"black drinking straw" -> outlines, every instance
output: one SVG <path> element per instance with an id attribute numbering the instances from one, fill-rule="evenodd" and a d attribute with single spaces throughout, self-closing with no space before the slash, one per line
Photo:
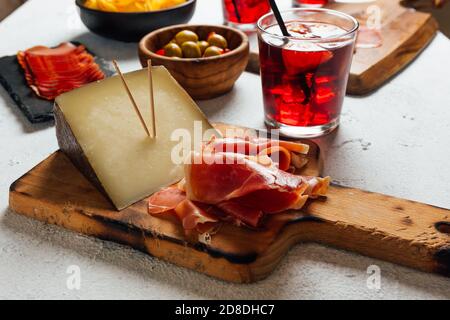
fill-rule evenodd
<path id="1" fill-rule="evenodd" d="M 232 2 L 233 4 L 236 17 L 239 23 L 241 22 L 241 19 L 237 4 L 236 0 L 232 0 Z"/>
<path id="2" fill-rule="evenodd" d="M 290 35 L 286 27 L 279 10 L 275 0 L 269 0 L 269 2 L 273 12 L 281 31 L 283 35 L 284 36 L 289 37 Z"/>

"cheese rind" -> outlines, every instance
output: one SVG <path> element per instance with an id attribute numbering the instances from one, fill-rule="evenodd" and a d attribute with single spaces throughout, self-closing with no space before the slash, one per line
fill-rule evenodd
<path id="1" fill-rule="evenodd" d="M 164 67 L 153 67 L 152 71 L 154 92 L 157 138 L 153 139 L 147 136 L 118 77 L 112 77 L 83 87 L 61 95 L 55 100 L 55 110 L 57 125 L 57 136 L 60 147 L 71 159 L 74 164 L 93 182 L 101 187 L 111 200 L 117 209 L 122 209 L 148 196 L 161 188 L 177 181 L 183 177 L 183 165 L 175 163 L 171 157 L 172 150 L 179 142 L 170 140 L 175 129 L 186 129 L 194 139 L 194 123 L 201 124 L 202 132 L 213 129 L 195 103 L 170 75 Z M 138 70 L 124 75 L 148 128 L 151 124 L 148 75 L 146 70 Z"/>

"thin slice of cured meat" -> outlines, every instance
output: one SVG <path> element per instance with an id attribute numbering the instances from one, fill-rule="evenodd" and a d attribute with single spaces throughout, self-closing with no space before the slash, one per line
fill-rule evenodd
<path id="1" fill-rule="evenodd" d="M 241 153 L 227 152 L 221 152 L 215 147 L 228 143 L 232 145 L 243 142 L 245 146 L 250 146 L 245 139 L 219 140 L 207 142 L 202 153 L 191 153 L 190 161 L 185 164 L 185 178 L 177 184 L 156 193 L 149 198 L 148 210 L 151 215 L 158 215 L 171 212 L 178 217 L 186 231 L 196 230 L 201 233 L 214 227 L 220 221 L 224 221 L 256 228 L 261 226 L 264 216 L 302 208 L 308 198 L 315 198 L 326 194 L 330 180 L 329 178 L 307 177 L 292 174 L 283 170 L 267 156 L 271 149 L 279 148 L 266 141 L 264 148 L 253 151 L 249 148 Z"/>
<path id="2" fill-rule="evenodd" d="M 186 196 L 185 192 L 179 189 L 176 184 L 166 188 L 152 195 L 148 204 L 148 211 L 153 214 L 157 214 L 166 212 L 175 209 L 182 201 L 186 200 Z"/>
<path id="3" fill-rule="evenodd" d="M 318 188 L 327 184 L 326 179 L 316 178 L 307 178 L 289 173 L 281 170 L 265 161 L 261 162 L 257 157 L 249 157 L 244 155 L 231 153 L 222 153 L 208 154 L 192 153 L 192 158 L 190 164 L 185 165 L 185 178 L 186 182 L 185 187 L 188 198 L 192 200 L 211 204 L 215 204 L 236 198 L 245 196 L 255 191 L 268 190 L 275 190 L 281 193 L 289 193 L 302 194 L 307 191 L 309 196 L 317 196 L 322 195 L 323 188 Z M 295 207 L 295 203 L 291 203 L 287 210 L 291 206 Z M 311 182 L 315 186 L 313 189 Z"/>
<path id="4" fill-rule="evenodd" d="M 184 187 L 188 199 L 195 202 L 213 205 L 222 210 L 226 215 L 253 227 L 259 226 L 262 217 L 266 214 L 273 214 L 292 209 L 300 209 L 305 203 L 307 199 L 326 195 L 329 183 L 329 178 L 306 177 L 291 174 L 282 170 L 266 161 L 260 161 L 258 157 L 254 157 L 231 153 L 199 154 L 192 153 L 191 164 L 185 165 L 185 182 Z"/>
<path id="5" fill-rule="evenodd" d="M 285 141 L 256 137 L 239 137 L 213 138 L 205 144 L 204 148 L 205 152 L 216 153 L 220 152 L 233 153 L 237 153 L 247 155 L 266 155 L 271 157 L 279 166 L 280 170 L 287 170 L 291 167 L 300 168 L 305 165 L 305 161 L 293 161 L 293 158 L 298 159 L 307 154 L 309 150 L 309 145 L 295 142 Z"/>
<path id="6" fill-rule="evenodd" d="M 205 149 L 209 151 L 217 152 L 238 153 L 248 155 L 255 155 L 272 146 L 279 146 L 296 153 L 307 154 L 309 150 L 309 146 L 306 144 L 265 138 L 255 137 L 250 137 L 237 137 L 213 138 L 205 144 Z"/>
<path id="7" fill-rule="evenodd" d="M 207 223 L 212 224 L 217 222 L 219 218 L 218 219 L 217 211 L 207 205 L 196 203 L 187 199 L 185 192 L 178 187 L 178 185 L 173 185 L 154 194 L 149 198 L 148 205 L 148 213 L 155 215 L 170 212 L 177 215 L 185 230 L 194 230 L 198 225 L 207 224 Z"/>
<path id="8" fill-rule="evenodd" d="M 49 100 L 54 100 L 58 95 L 82 86 L 85 84 L 106 78 L 104 74 L 98 65 L 96 64 L 92 55 L 88 53 L 83 45 L 75 45 L 71 43 L 64 43 L 55 48 L 50 48 L 43 46 L 37 46 L 24 51 L 18 52 L 17 57 L 19 63 L 24 70 L 27 83 L 39 97 Z"/>
<path id="9" fill-rule="evenodd" d="M 235 201 L 227 201 L 220 203 L 216 206 L 219 208 L 227 215 L 234 224 L 239 225 L 243 224 L 249 226 L 254 227 L 258 227 L 262 218 L 264 214 L 262 210 L 243 205 Z"/>

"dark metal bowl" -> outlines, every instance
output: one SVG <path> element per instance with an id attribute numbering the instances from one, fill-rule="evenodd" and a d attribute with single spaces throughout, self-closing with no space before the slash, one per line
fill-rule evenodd
<path id="1" fill-rule="evenodd" d="M 166 26 L 180 24 L 188 22 L 192 17 L 195 10 L 196 0 L 189 0 L 185 3 L 175 7 L 161 10 L 146 12 L 137 12 L 133 13 L 127 12 L 123 13 L 117 12 L 107 12 L 88 8 L 84 6 L 85 0 L 76 0 L 76 4 L 79 8 L 79 13 L 82 21 L 89 30 L 99 35 L 117 40 L 129 42 L 137 42 L 145 35 L 152 31 Z"/>

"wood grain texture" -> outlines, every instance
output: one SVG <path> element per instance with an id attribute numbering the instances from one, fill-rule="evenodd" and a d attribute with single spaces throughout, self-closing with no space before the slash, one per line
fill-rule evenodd
<path id="1" fill-rule="evenodd" d="M 225 26 L 205 25 L 180 25 L 163 28 L 155 31 L 149 34 L 142 39 L 139 44 L 139 56 L 142 67 L 146 67 L 148 59 L 151 59 L 153 65 L 162 65 L 166 67 L 172 75 L 191 96 L 193 98 L 199 100 L 215 98 L 228 92 L 232 89 L 236 81 L 245 69 L 248 61 L 249 53 L 249 43 L 248 38 L 243 32 Z M 183 30 L 189 30 L 193 31 L 198 35 L 200 39 L 204 40 L 210 32 L 215 32 L 223 36 L 227 39 L 230 52 L 219 56 L 197 59 L 176 59 L 159 55 L 154 52 L 162 48 L 174 38 L 176 34 Z"/>
<path id="2" fill-rule="evenodd" d="M 347 87 L 347 94 L 360 95 L 368 94 L 381 86 L 394 76 L 410 63 L 427 45 L 432 40 L 438 29 L 437 21 L 429 14 L 412 10 L 400 5 L 400 1 L 384 0 L 378 0 L 373 2 L 357 4 L 347 4 L 337 3 L 331 4 L 329 8 L 345 12 L 355 17 L 363 17 L 367 8 L 373 5 L 380 6 L 382 16 L 381 25 L 382 45 L 377 48 L 358 48 L 354 55 Z M 259 59 L 257 48 L 252 48 L 250 55 L 247 71 L 259 74 Z"/>
<path id="3" fill-rule="evenodd" d="M 253 282 L 267 277 L 276 267 L 288 250 L 298 242 L 316 242 L 378 258 L 421 270 L 450 276 L 450 211 L 424 204 L 360 190 L 332 185 L 327 198 L 310 201 L 301 212 L 290 212 L 269 216 L 262 229 L 253 230 L 224 223 L 217 234 L 213 235 L 210 242 L 204 243 L 186 238 L 178 219 L 169 215 L 161 219 L 147 214 L 147 200 L 143 200 L 121 211 L 116 211 L 106 197 L 93 186 L 62 152 L 57 151 L 10 186 L 10 206 L 13 211 L 48 223 L 55 224 L 88 235 L 128 245 L 164 260 L 228 281 L 243 283 Z M 303 174 L 317 175 L 321 167 L 319 149 L 311 142 L 310 162 Z M 217 125 L 218 130 L 223 130 L 229 126 Z"/>

